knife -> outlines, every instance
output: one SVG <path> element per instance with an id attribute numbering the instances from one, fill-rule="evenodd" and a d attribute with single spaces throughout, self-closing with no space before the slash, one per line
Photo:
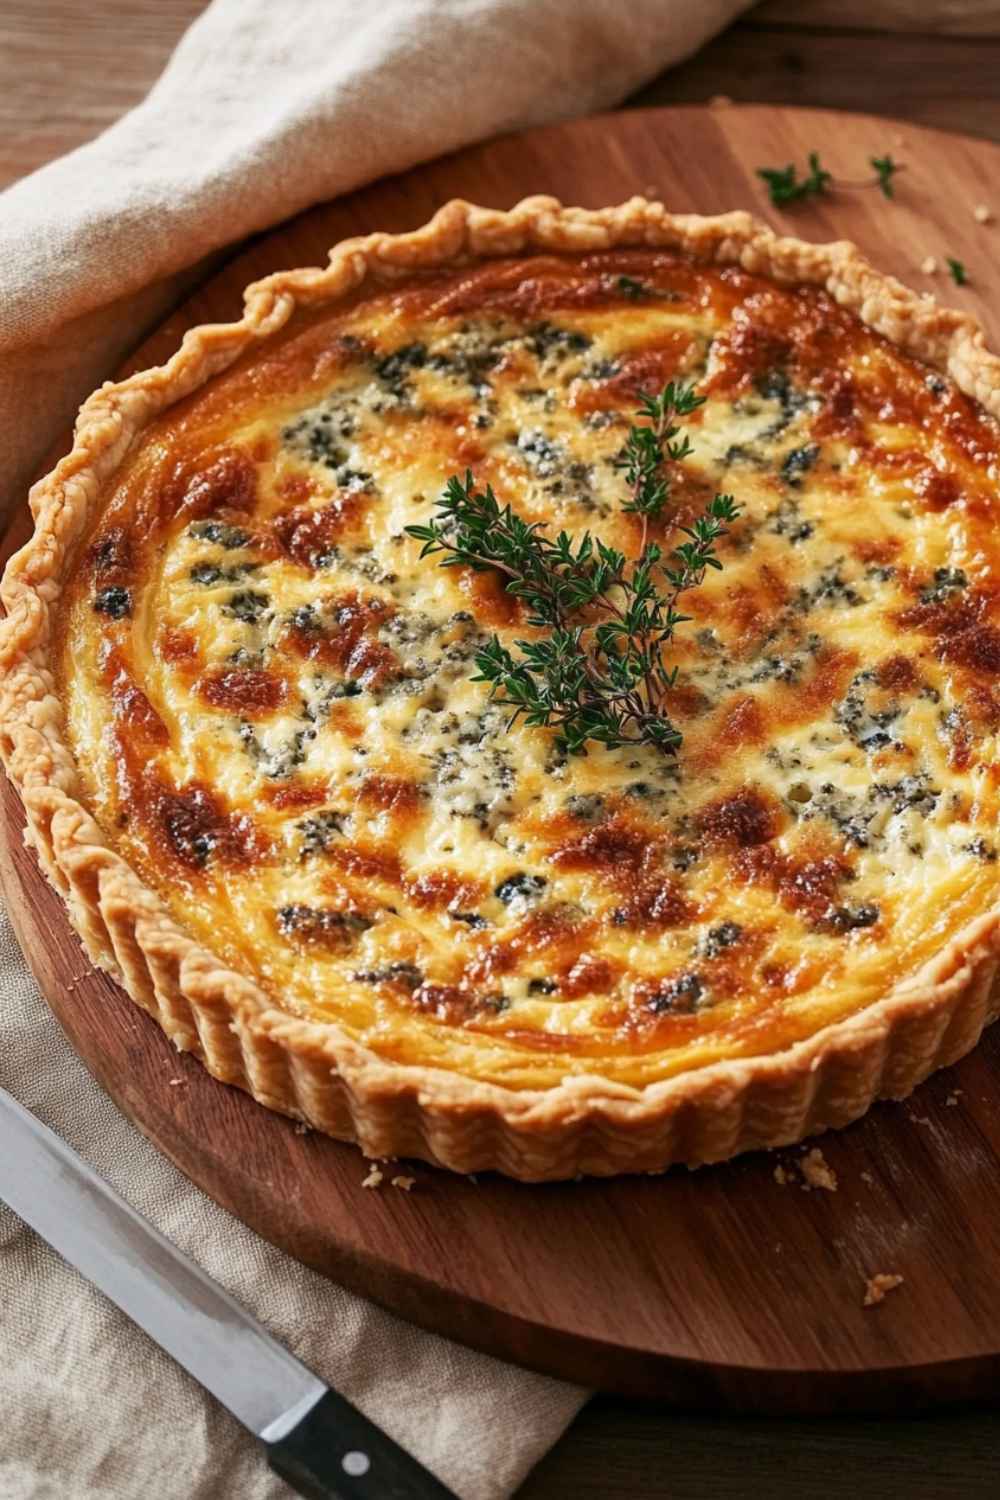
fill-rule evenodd
<path id="1" fill-rule="evenodd" d="M 450 1491 L 383 1432 L 288 1352 L 237 1302 L 135 1210 L 55 1134 L 0 1087 L 0 1197 L 70 1263 L 109 1298 L 220 1401 L 262 1443 L 270 1468 L 308 1500 L 456 1500 Z"/>

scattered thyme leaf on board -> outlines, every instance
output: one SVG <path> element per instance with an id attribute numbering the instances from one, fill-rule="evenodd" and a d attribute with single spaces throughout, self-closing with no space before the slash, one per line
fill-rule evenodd
<path id="1" fill-rule="evenodd" d="M 526 601 L 528 623 L 548 632 L 537 640 L 517 640 L 512 651 L 495 634 L 477 654 L 478 681 L 489 685 L 492 699 L 513 709 L 510 722 L 554 729 L 567 753 L 584 753 L 590 741 L 608 747 L 647 743 L 666 755 L 676 754 L 682 737 L 667 713 L 666 696 L 676 680 L 677 668 L 668 667 L 662 657 L 678 626 L 690 618 L 677 609 L 681 595 L 700 584 L 707 569 L 723 568 L 714 547 L 740 513 L 732 496 L 717 494 L 690 526 L 678 527 L 679 542 L 668 552 L 647 538 L 649 520 L 661 515 L 670 497 L 670 463 L 680 462 L 693 450 L 678 421 L 704 403 L 692 387 L 670 382 L 658 396 L 645 395 L 617 462 L 629 489 L 621 509 L 643 519 L 638 557 L 631 559 L 587 531 L 578 540 L 563 531 L 553 538 L 541 522 L 526 522 L 509 504 L 501 506 L 490 486 L 478 491 L 472 472 L 450 478 L 429 524 L 406 526 L 407 533 L 423 543 L 421 557 L 442 553 L 441 566 L 497 571 L 506 581 L 506 591 Z"/>
<path id="2" fill-rule="evenodd" d="M 797 166 L 790 164 L 784 168 L 757 168 L 757 174 L 767 185 L 771 202 L 777 205 L 800 201 L 806 198 L 826 195 L 833 175 L 822 167 L 817 152 L 811 152 L 808 158 L 809 172 L 799 179 Z"/>
<path id="3" fill-rule="evenodd" d="M 854 188 L 877 187 L 888 200 L 895 197 L 894 177 L 904 168 L 888 154 L 869 157 L 869 164 L 875 171 L 875 178 L 859 180 L 839 179 L 822 166 L 818 152 L 812 151 L 808 157 L 808 170 L 800 177 L 798 168 L 793 164 L 781 168 L 759 167 L 756 174 L 767 185 L 770 201 L 780 207 L 810 198 L 829 196 L 832 190 L 845 187 Z"/>
<path id="4" fill-rule="evenodd" d="M 894 189 L 893 178 L 901 169 L 900 165 L 893 161 L 892 157 L 888 155 L 881 157 L 871 156 L 869 160 L 876 173 L 876 184 L 884 196 L 889 199 L 894 198 Z"/>
<path id="5" fill-rule="evenodd" d="M 964 263 L 961 261 L 952 257 L 947 257 L 946 262 L 952 279 L 955 284 L 959 286 L 968 284 L 969 279 Z"/>

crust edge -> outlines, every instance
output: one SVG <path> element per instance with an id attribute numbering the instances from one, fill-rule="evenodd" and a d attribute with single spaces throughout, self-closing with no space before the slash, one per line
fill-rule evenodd
<path id="1" fill-rule="evenodd" d="M 111 973 L 181 1049 L 196 1052 L 212 1075 L 334 1137 L 356 1141 L 368 1157 L 419 1157 L 464 1173 L 492 1169 L 528 1181 L 661 1170 L 673 1164 L 702 1165 L 755 1149 L 784 1145 L 857 1119 L 880 1097 L 902 1098 L 932 1072 L 969 1052 L 1000 1008 L 1000 909 L 987 913 L 956 936 L 921 973 L 885 998 L 777 1055 L 723 1062 L 638 1091 L 583 1076 L 543 1091 L 512 1091 L 435 1068 L 389 1065 L 331 1025 L 301 1021 L 277 1009 L 255 983 L 227 968 L 183 932 L 158 898 L 110 847 L 77 797 L 76 775 L 47 658 L 52 611 L 59 597 L 62 567 L 107 482 L 146 423 L 285 325 L 297 308 L 332 302 L 370 280 L 385 283 L 413 271 L 534 250 L 580 251 L 642 245 L 676 249 L 706 263 L 735 265 L 780 281 L 815 283 L 902 349 L 949 374 L 959 387 L 1000 418 L 1000 366 L 975 319 L 919 296 L 873 268 L 848 241 L 819 246 L 779 235 L 743 211 L 712 217 L 677 215 L 641 197 L 598 211 L 563 207 L 556 199 L 536 195 L 503 212 L 453 200 L 416 232 L 351 239 L 332 249 L 327 267 L 277 273 L 247 287 L 240 321 L 191 329 L 167 364 L 103 386 L 80 409 L 71 452 L 29 494 L 35 534 L 7 565 L 0 592 L 8 617 L 0 623 L 0 756 L 26 807 L 29 838 L 93 961 Z"/>

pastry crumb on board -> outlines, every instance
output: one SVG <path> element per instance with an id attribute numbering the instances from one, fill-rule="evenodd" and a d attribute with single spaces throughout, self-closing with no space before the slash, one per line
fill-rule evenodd
<path id="1" fill-rule="evenodd" d="M 808 1186 L 836 1193 L 838 1184 L 835 1172 L 830 1167 L 819 1148 L 813 1148 L 799 1161 L 799 1168 Z"/>
<path id="2" fill-rule="evenodd" d="M 864 1293 L 863 1306 L 867 1308 L 878 1305 L 884 1300 L 887 1294 L 902 1285 L 904 1281 L 903 1276 L 895 1273 L 876 1273 L 867 1280 Z"/>
<path id="3" fill-rule="evenodd" d="M 815 1188 L 834 1193 L 838 1190 L 838 1177 L 826 1160 L 820 1148 L 814 1147 L 809 1150 L 796 1162 L 776 1165 L 773 1174 L 775 1182 L 780 1186 L 798 1185 L 805 1191 Z"/>
<path id="4" fill-rule="evenodd" d="M 368 1172 L 361 1184 L 362 1188 L 375 1190 L 381 1187 L 386 1180 L 386 1174 L 376 1162 L 370 1162 Z M 403 1174 L 396 1174 L 389 1179 L 391 1186 L 403 1192 L 409 1192 L 414 1188 L 416 1181 L 415 1177 Z"/>

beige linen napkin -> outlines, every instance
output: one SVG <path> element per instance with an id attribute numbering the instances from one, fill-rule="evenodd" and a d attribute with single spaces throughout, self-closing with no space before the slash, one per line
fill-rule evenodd
<path id="1" fill-rule="evenodd" d="M 607 106 L 687 52 L 742 7 L 739 0 L 300 0 L 218 0 L 189 31 L 148 99 L 101 138 L 0 194 L 0 512 L 20 497 L 27 477 L 83 397 L 176 295 L 179 273 L 222 245 L 366 181 L 486 135 Z M 0 1082 L 35 1110 L 298 1354 L 436 1471 L 465 1500 L 507 1496 L 580 1407 L 584 1391 L 525 1373 L 410 1328 L 287 1259 L 206 1199 L 130 1127 L 86 1074 L 36 991 L 0 912 Z M 139 1500 L 269 1500 L 290 1493 L 268 1474 L 251 1440 L 177 1367 L 7 1211 L 0 1207 L 0 1495 L 6 1500 Z"/>

